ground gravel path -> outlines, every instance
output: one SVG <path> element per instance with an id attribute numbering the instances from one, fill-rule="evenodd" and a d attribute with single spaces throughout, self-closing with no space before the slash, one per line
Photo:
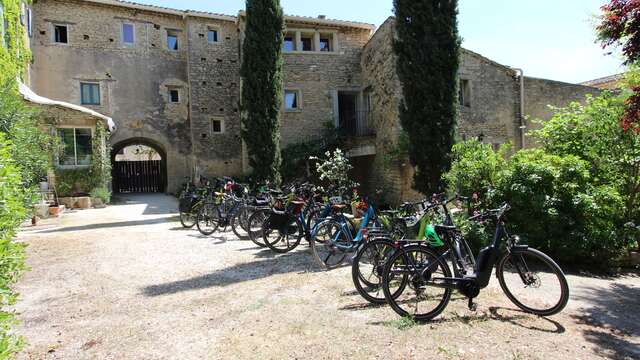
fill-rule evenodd
<path id="1" fill-rule="evenodd" d="M 195 231 L 181 229 L 176 214 L 176 200 L 164 195 L 132 195 L 105 209 L 67 213 L 57 226 L 22 232 L 19 239 L 28 243 L 28 264 L 32 269 L 19 284 L 21 299 L 17 306 L 22 324 L 19 331 L 29 342 L 19 358 L 26 359 L 429 359 L 545 359 L 640 358 L 640 278 L 631 275 L 614 278 L 568 276 L 573 296 L 565 313 L 548 319 L 527 315 L 516 310 L 494 283 L 478 299 L 478 312 L 466 310 L 466 301 L 456 294 L 447 310 L 435 322 L 419 325 L 404 322 L 388 307 L 371 307 L 353 291 L 349 267 L 325 273 L 314 266 L 307 245 L 289 254 L 276 256 L 267 250 L 258 249 L 250 241 L 237 241 L 232 233 L 203 238 Z"/>

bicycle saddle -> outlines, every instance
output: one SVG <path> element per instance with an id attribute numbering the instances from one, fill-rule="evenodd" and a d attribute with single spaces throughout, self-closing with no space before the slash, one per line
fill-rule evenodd
<path id="1" fill-rule="evenodd" d="M 436 225 L 434 226 L 436 230 L 442 230 L 447 231 L 456 230 L 457 228 L 456 226 L 444 225 Z"/>

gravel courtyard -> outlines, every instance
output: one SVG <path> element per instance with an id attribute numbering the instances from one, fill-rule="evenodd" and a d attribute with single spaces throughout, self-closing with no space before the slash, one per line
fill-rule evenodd
<path id="1" fill-rule="evenodd" d="M 456 294 L 447 310 L 435 322 L 416 324 L 401 320 L 390 308 L 369 306 L 353 289 L 349 267 L 323 273 L 313 264 L 308 247 L 303 243 L 296 252 L 278 256 L 256 247 L 249 241 L 237 241 L 232 233 L 203 237 L 194 230 L 183 230 L 178 222 L 176 200 L 165 195 L 130 195 L 108 208 L 67 213 L 58 225 L 22 232 L 19 239 L 28 243 L 28 265 L 33 269 L 25 275 L 18 288 L 22 298 L 16 307 L 22 323 L 18 331 L 28 340 L 25 350 L 19 357 L 25 359 L 410 359 L 448 358 L 457 359 L 537 359 L 640 358 L 640 278 L 632 275 L 615 278 L 568 276 L 572 293 L 568 308 L 560 315 L 550 318 L 537 318 L 517 311 L 494 283 L 478 298 L 478 312 L 467 311 L 465 299 Z"/>

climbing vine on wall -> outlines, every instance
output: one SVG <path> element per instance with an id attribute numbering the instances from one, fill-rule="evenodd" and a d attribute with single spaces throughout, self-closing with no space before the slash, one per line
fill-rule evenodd
<path id="1" fill-rule="evenodd" d="M 0 57 L 0 83 L 4 83 L 8 80 L 15 79 L 17 76 L 24 79 L 26 69 L 31 59 L 31 53 L 26 40 L 27 38 L 26 28 L 27 22 L 27 15 L 22 13 L 22 3 L 30 3 L 30 1 L 12 0 L 0 0 L 4 16 L 3 25 L 4 38 L 0 42 Z"/>

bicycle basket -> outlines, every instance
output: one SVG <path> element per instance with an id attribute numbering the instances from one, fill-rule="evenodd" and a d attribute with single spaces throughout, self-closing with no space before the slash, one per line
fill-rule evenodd
<path id="1" fill-rule="evenodd" d="M 187 213 L 191 211 L 193 207 L 193 206 L 197 201 L 197 196 L 193 195 L 191 196 L 187 196 L 181 199 L 180 198 L 179 207 L 179 211 L 182 212 Z"/>

